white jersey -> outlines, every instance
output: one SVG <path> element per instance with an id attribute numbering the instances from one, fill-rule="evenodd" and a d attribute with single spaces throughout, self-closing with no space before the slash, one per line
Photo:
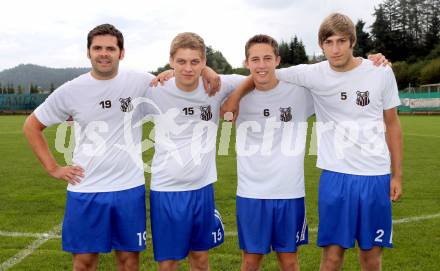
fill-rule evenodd
<path id="1" fill-rule="evenodd" d="M 151 91 L 148 96 L 154 104 L 145 106 L 146 114 L 153 115 L 155 127 L 155 152 L 152 163 L 151 191 L 188 191 L 198 189 L 217 181 L 216 160 L 216 141 L 220 107 L 224 99 L 243 81 L 244 77 L 236 75 L 221 76 L 221 89 L 215 96 L 209 97 L 205 91 L 201 79 L 198 86 L 195 90 L 187 92 L 177 88 L 174 78 L 166 82 L 164 86 L 159 86 Z"/>
<path id="2" fill-rule="evenodd" d="M 309 91 L 296 85 L 280 81 L 275 88 L 267 91 L 254 90 L 242 98 L 240 105 L 240 112 L 237 121 L 236 141 L 238 181 L 237 195 L 241 197 L 264 199 L 285 199 L 305 197 L 304 182 L 304 159 L 307 131 L 307 119 L 313 112 L 313 101 Z"/>
<path id="3" fill-rule="evenodd" d="M 390 67 L 375 67 L 371 61 L 363 59 L 361 64 L 352 70 L 345 72 L 337 72 L 331 69 L 327 60 L 313 65 L 301 65 L 276 71 L 279 79 L 298 84 L 310 89 L 312 93 L 317 119 L 316 129 L 318 138 L 318 152 L 317 167 L 337 172 L 360 175 L 381 175 L 390 173 L 390 157 L 385 138 L 385 132 L 383 120 L 383 111 L 394 108 L 400 104 L 395 77 Z"/>
<path id="4" fill-rule="evenodd" d="M 153 76 L 149 74 L 129 71 L 119 71 L 115 77 L 109 80 L 98 80 L 92 77 L 90 73 L 84 74 L 64 84 L 54 91 L 34 112 L 38 120 L 47 127 L 63 122 L 72 116 L 74 123 L 75 147 L 72 160 L 73 164 L 83 167 L 85 176 L 79 184 L 75 185 L 68 184 L 67 190 L 75 192 L 104 192 L 126 190 L 144 184 L 145 182 L 141 152 L 142 126 L 131 127 L 130 123 L 123 120 L 129 115 L 133 117 L 132 122 L 142 119 L 142 112 L 133 110 L 132 101 L 138 97 L 145 96 L 150 82 Z"/>

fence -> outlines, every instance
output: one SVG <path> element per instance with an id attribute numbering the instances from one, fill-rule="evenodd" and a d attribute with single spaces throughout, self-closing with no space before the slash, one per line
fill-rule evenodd
<path id="1" fill-rule="evenodd" d="M 49 94 L 0 94 L 0 111 L 31 111 L 35 109 L 39 105 L 47 98 Z"/>
<path id="2" fill-rule="evenodd" d="M 398 93 L 401 100 L 401 104 L 398 108 L 400 113 L 440 113 L 440 92 L 425 92 L 419 93 Z"/>

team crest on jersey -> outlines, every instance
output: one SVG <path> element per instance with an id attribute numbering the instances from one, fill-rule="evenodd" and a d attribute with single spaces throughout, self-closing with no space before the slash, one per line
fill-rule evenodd
<path id="1" fill-rule="evenodd" d="M 120 108 L 122 112 L 129 112 L 133 110 L 133 106 L 131 102 L 131 97 L 127 97 L 129 98 L 121 98 L 118 100 L 122 103 L 121 104 Z"/>
<path id="2" fill-rule="evenodd" d="M 292 119 L 291 107 L 286 107 L 288 108 L 279 108 L 280 112 L 280 121 L 287 122 L 291 121 Z"/>
<path id="3" fill-rule="evenodd" d="M 208 121 L 213 118 L 211 117 L 213 116 L 211 110 L 211 106 L 209 105 L 205 106 L 200 106 L 201 114 L 201 116 L 200 116 L 202 120 Z"/>
<path id="4" fill-rule="evenodd" d="M 356 104 L 360 106 L 365 106 L 369 104 L 370 102 L 369 95 L 369 91 L 367 91 L 363 92 L 357 91 L 357 95 Z"/>

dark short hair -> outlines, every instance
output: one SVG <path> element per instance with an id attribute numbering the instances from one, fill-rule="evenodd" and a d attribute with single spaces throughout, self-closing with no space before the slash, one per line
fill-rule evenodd
<path id="1" fill-rule="evenodd" d="M 252 45 L 257 44 L 266 44 L 270 45 L 273 49 L 275 56 L 279 56 L 279 49 L 277 41 L 273 38 L 267 35 L 261 34 L 259 34 L 254 36 L 248 40 L 245 46 L 245 55 L 247 60 L 249 55 L 249 50 Z"/>
<path id="2" fill-rule="evenodd" d="M 122 34 L 117 28 L 110 24 L 102 24 L 97 26 L 88 33 L 87 40 L 87 47 L 89 50 L 93 40 L 95 36 L 105 35 L 109 35 L 113 36 L 117 38 L 117 44 L 120 50 L 124 50 L 124 39 Z"/>

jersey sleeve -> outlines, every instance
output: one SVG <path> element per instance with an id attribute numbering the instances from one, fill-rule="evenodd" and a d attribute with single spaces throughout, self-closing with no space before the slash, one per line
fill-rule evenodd
<path id="1" fill-rule="evenodd" d="M 306 114 L 307 118 L 315 114 L 313 98 L 310 91 L 308 89 L 304 88 L 303 87 L 304 92 L 305 102 Z"/>
<path id="2" fill-rule="evenodd" d="M 305 87 L 309 89 L 313 88 L 312 87 L 312 81 L 309 77 L 311 69 L 312 69 L 312 65 L 306 64 L 300 64 L 302 65 L 298 65 L 285 68 L 279 69 L 276 70 L 276 75 L 279 80 Z"/>
<path id="3" fill-rule="evenodd" d="M 143 76 L 142 85 L 145 85 L 144 86 L 141 91 L 142 91 L 141 95 L 139 96 L 142 98 L 142 102 L 139 104 L 141 111 L 142 116 L 146 116 L 152 114 L 153 114 L 153 106 L 154 102 L 153 91 L 159 91 L 155 89 L 159 87 L 159 86 L 155 87 L 151 87 L 150 85 L 151 81 L 156 77 L 151 73 L 147 73 L 142 75 Z"/>
<path id="4" fill-rule="evenodd" d="M 396 80 L 393 72 L 391 68 L 389 67 L 385 67 L 384 84 L 384 88 L 382 89 L 383 109 L 386 110 L 396 107 L 401 104 L 398 93 L 398 89 Z"/>
<path id="5" fill-rule="evenodd" d="M 230 95 L 243 81 L 246 77 L 246 76 L 236 74 L 233 74 L 229 75 L 221 75 L 221 88 L 218 94 L 219 96 L 220 101 L 222 101 Z"/>
<path id="6" fill-rule="evenodd" d="M 51 94 L 48 97 L 44 102 L 35 109 L 34 113 L 36 117 L 41 123 L 47 127 L 57 124 L 61 123 L 67 120 L 71 114 L 68 103 L 69 99 L 67 92 L 69 87 L 68 87 L 67 83 L 58 88 Z"/>

